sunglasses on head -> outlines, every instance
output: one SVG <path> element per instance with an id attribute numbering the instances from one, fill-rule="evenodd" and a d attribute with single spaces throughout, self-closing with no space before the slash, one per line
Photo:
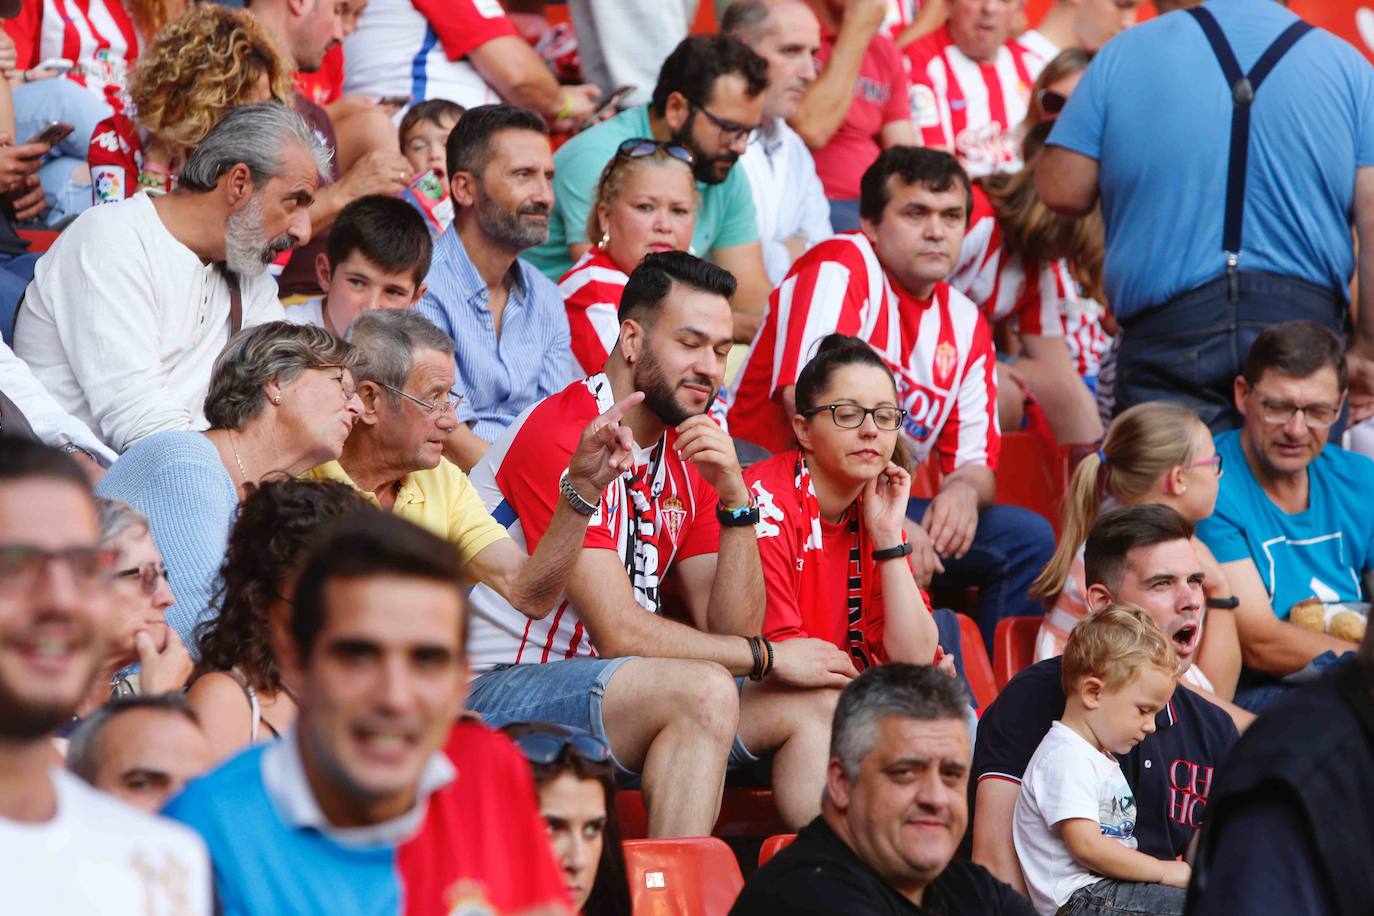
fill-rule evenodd
<path id="1" fill-rule="evenodd" d="M 570 747 L 575 754 L 590 763 L 604 763 L 610 759 L 610 749 L 606 743 L 593 735 L 581 732 L 566 734 L 549 731 L 538 731 L 523 734 L 513 740 L 532 765 L 549 765 L 557 761 L 565 749 Z"/>
<path id="2" fill-rule="evenodd" d="M 634 159 L 652 156 L 662 152 L 689 165 L 694 163 L 693 154 L 683 146 L 653 139 L 636 137 L 628 139 L 622 142 L 617 149 L 616 159 Z"/>
<path id="3" fill-rule="evenodd" d="M 1067 101 L 1067 96 L 1059 92 L 1047 89 L 1042 89 L 1037 96 L 1039 107 L 1043 114 L 1053 117 L 1061 113 Z"/>

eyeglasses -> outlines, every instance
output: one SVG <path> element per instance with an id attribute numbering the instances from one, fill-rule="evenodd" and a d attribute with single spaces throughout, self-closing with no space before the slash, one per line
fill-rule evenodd
<path id="1" fill-rule="evenodd" d="M 730 147 L 738 144 L 743 140 L 746 144 L 752 141 L 758 129 L 758 125 L 750 126 L 716 116 L 700 103 L 688 98 L 688 104 L 694 109 L 706 116 L 720 131 L 720 142 L 725 146 Z"/>
<path id="2" fill-rule="evenodd" d="M 1216 453 L 1209 458 L 1190 463 L 1187 467 L 1191 468 L 1209 466 L 1214 468 L 1217 477 L 1221 477 L 1223 473 L 1223 457 L 1220 453 Z"/>
<path id="3" fill-rule="evenodd" d="M 1299 410 L 1304 414 L 1304 422 L 1309 429 L 1325 429 L 1331 427 L 1340 416 L 1341 405 L 1319 404 L 1299 405 L 1289 401 L 1272 400 L 1259 394 L 1264 422 L 1275 425 L 1286 425 Z"/>
<path id="4" fill-rule="evenodd" d="M 1067 96 L 1059 92 L 1047 89 L 1041 89 L 1037 96 L 1038 105 L 1042 113 L 1050 118 L 1056 117 L 1061 113 L 1067 102 Z"/>
<path id="5" fill-rule="evenodd" d="M 575 754 L 592 763 L 604 763 L 610 759 L 610 748 L 604 741 L 591 734 L 579 732 L 568 734 L 541 731 L 524 734 L 514 740 L 531 764 L 546 765 L 556 762 L 567 747 L 571 747 Z"/>
<path id="6" fill-rule="evenodd" d="M 438 415 L 446 409 L 456 410 L 464 396 L 455 389 L 450 389 L 444 400 L 437 400 L 433 402 L 427 402 L 391 385 L 378 382 L 382 387 L 391 393 L 409 400 L 422 408 L 430 415 Z"/>
<path id="7" fill-rule="evenodd" d="M 0 544 L 0 591 L 11 592 L 27 591 L 34 586 L 43 570 L 51 563 L 59 563 L 66 566 L 79 588 L 85 590 L 106 583 L 117 554 L 115 550 L 90 547 L 76 547 L 53 551 L 32 545 L 20 544 Z"/>
<path id="8" fill-rule="evenodd" d="M 850 404 L 832 404 L 819 406 L 806 411 L 802 416 L 811 417 L 823 411 L 829 411 L 835 426 L 842 429 L 853 429 L 861 427 L 868 416 L 872 415 L 876 427 L 881 430 L 892 431 L 900 428 L 907 411 L 899 408 L 886 406 L 867 408 Z"/>
<path id="9" fill-rule="evenodd" d="M 144 594 L 151 596 L 156 592 L 159 579 L 166 580 L 170 585 L 170 573 L 164 566 L 158 566 L 150 563 L 143 566 L 119 570 L 113 573 L 113 578 L 136 578 Z"/>
<path id="10" fill-rule="evenodd" d="M 338 383 L 346 401 L 351 400 L 356 394 L 356 386 L 351 383 L 348 379 L 349 373 L 347 367 L 337 364 L 325 364 L 319 366 L 313 367 L 321 371 L 333 369 L 339 370 L 339 374 L 335 379 Z"/>

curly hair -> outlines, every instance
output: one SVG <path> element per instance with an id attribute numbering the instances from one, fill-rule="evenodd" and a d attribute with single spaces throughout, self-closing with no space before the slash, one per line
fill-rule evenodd
<path id="1" fill-rule="evenodd" d="M 366 503 L 352 488 L 336 481 L 279 479 L 262 482 L 244 499 L 230 537 L 220 573 L 220 586 L 211 604 L 212 614 L 196 626 L 194 636 L 199 657 L 191 682 L 204 674 L 238 668 L 256 691 L 274 692 L 282 688 L 279 671 L 272 649 L 268 615 L 273 603 L 283 599 L 285 580 L 298 570 L 316 530 L 325 522 L 366 508 Z"/>
<path id="2" fill-rule="evenodd" d="M 164 143 L 186 150 L 194 148 L 230 108 L 257 99 L 256 90 L 265 75 L 273 100 L 288 104 L 292 98 L 291 63 L 267 31 L 247 12 L 208 3 L 192 7 L 157 33 L 141 54 L 127 81 L 138 124 Z"/>

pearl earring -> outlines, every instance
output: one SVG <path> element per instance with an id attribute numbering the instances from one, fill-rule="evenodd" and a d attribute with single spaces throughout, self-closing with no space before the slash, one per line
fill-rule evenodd
<path id="1" fill-rule="evenodd" d="M 278 405 L 281 403 L 282 398 L 278 395 L 273 397 L 272 402 Z"/>
<path id="2" fill-rule="evenodd" d="M 603 235 L 598 244 L 598 248 L 604 249 L 608 244 L 610 240 L 609 228 L 603 232 Z"/>

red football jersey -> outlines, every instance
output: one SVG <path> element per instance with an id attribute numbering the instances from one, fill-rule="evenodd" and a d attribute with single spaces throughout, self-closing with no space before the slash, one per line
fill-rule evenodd
<path id="1" fill-rule="evenodd" d="M 565 303 L 571 335 L 573 353 L 583 371 L 590 376 L 603 371 L 609 352 L 617 342 L 619 330 L 618 307 L 628 277 L 599 248 L 593 247 L 559 280 L 558 289 Z"/>

